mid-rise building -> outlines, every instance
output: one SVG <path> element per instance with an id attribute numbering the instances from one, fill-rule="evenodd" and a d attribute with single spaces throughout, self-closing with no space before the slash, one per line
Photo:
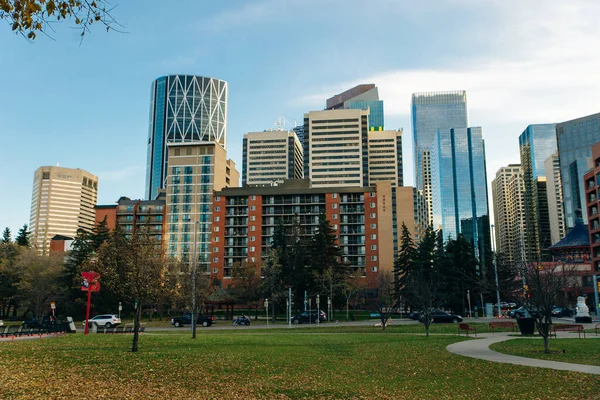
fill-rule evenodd
<path id="1" fill-rule="evenodd" d="M 416 188 L 423 191 L 430 208 L 429 217 L 433 218 L 431 179 L 431 172 L 429 168 L 429 154 L 439 129 L 446 130 L 453 128 L 468 128 L 467 103 L 466 91 L 449 91 L 447 92 L 436 92 L 414 93 L 412 97 L 412 119 L 414 159 L 414 180 Z"/>
<path id="2" fill-rule="evenodd" d="M 343 109 L 354 109 L 369 110 L 368 121 L 369 119 L 369 130 L 374 130 L 376 131 L 384 129 L 384 108 L 383 101 L 379 99 L 378 88 L 373 84 L 362 84 L 345 91 L 326 100 L 326 110 Z"/>
<path id="3" fill-rule="evenodd" d="M 593 271 L 600 274 L 600 205 L 598 187 L 600 187 L 600 142 L 593 145 L 592 152 L 593 168 L 584 175 L 586 198 L 586 210 L 589 232 Z"/>
<path id="4" fill-rule="evenodd" d="M 31 243 L 33 247 L 37 248 L 40 254 L 47 254 L 49 249 L 51 239 L 56 235 L 60 235 L 68 237 L 75 237 L 79 229 L 91 231 L 94 225 L 95 217 L 94 207 L 97 201 L 98 179 L 95 175 L 81 169 L 74 169 L 55 166 L 39 167 L 34 174 L 33 188 L 29 229 L 31 233 Z"/>
<path id="5" fill-rule="evenodd" d="M 431 171 L 434 229 L 442 229 L 444 239 L 450 238 L 456 239 L 460 233 L 474 242 L 476 254 L 483 263 L 488 258 L 491 244 L 490 239 L 490 228 L 484 140 L 481 127 L 439 129 L 431 149 Z"/>
<path id="6" fill-rule="evenodd" d="M 297 125 L 293 128 L 293 132 L 295 132 L 298 139 L 300 143 L 302 148 L 303 148 L 304 144 L 304 125 L 302 124 L 298 125 Z"/>
<path id="7" fill-rule="evenodd" d="M 498 170 L 495 178 L 492 182 L 492 191 L 494 215 L 494 224 L 496 251 L 502 254 L 510 265 L 515 265 L 520 259 L 520 250 L 515 244 L 520 242 L 521 232 L 516 227 L 522 226 L 512 213 L 524 213 L 521 207 L 522 193 L 522 174 L 520 164 L 511 164 Z"/>
<path id="8" fill-rule="evenodd" d="M 167 245 L 166 252 L 168 256 L 184 261 L 191 261 L 195 250 L 199 269 L 207 272 L 210 265 L 212 234 L 219 231 L 213 229 L 213 192 L 228 187 L 237 187 L 239 183 L 239 174 L 233 161 L 227 158 L 225 149 L 219 144 L 215 142 L 192 142 L 190 143 L 170 143 L 167 148 L 169 161 L 169 167 L 167 173 L 166 199 L 167 217 L 166 241 Z"/>
<path id="9" fill-rule="evenodd" d="M 169 143 L 187 143 L 213 141 L 226 148 L 227 121 L 227 103 L 228 87 L 227 82 L 218 79 L 198 76 L 184 75 L 171 75 L 158 78 L 152 83 L 149 130 L 147 146 L 146 199 L 154 199 L 158 194 L 158 190 L 165 189 L 168 166 L 167 147 Z"/>
<path id="10" fill-rule="evenodd" d="M 303 175 L 303 150 L 295 132 L 276 130 L 275 131 L 253 132 L 245 134 L 243 140 L 242 185 L 268 185 L 274 182 L 281 182 L 285 179 L 301 179 Z"/>
<path id="11" fill-rule="evenodd" d="M 133 199 L 123 196 L 115 204 L 107 205 L 97 205 L 95 208 L 95 217 L 96 225 L 104 221 L 109 230 L 114 230 L 118 226 L 126 235 L 130 235 L 138 233 L 143 233 L 152 237 L 163 246 L 164 242 L 166 211 L 166 194 L 162 189 L 155 200 L 147 200 Z"/>
<path id="12" fill-rule="evenodd" d="M 392 270 L 395 258 L 393 238 L 392 182 L 380 182 L 368 187 L 314 187 L 308 179 L 298 180 L 286 180 L 283 184 L 265 187 L 255 187 L 227 188 L 215 193 L 213 220 L 213 235 L 211 272 L 226 285 L 231 276 L 231 269 L 234 263 L 246 260 L 259 264 L 268 251 L 277 225 L 291 226 L 295 220 L 299 222 L 304 236 L 316 233 L 320 215 L 324 214 L 335 230 L 342 253 L 342 261 L 352 267 L 372 285 L 376 285 L 378 274 L 383 270 Z M 413 234 L 425 227 L 416 227 L 414 211 L 413 187 L 397 188 L 396 203 L 398 210 L 396 225 L 400 226 L 404 221 Z"/>
<path id="13" fill-rule="evenodd" d="M 558 153 L 555 153 L 545 160 L 545 169 L 547 188 L 547 197 L 549 220 L 550 224 L 551 242 L 553 244 L 557 243 L 566 236 L 566 232 L 563 203 L 563 196 L 561 179 L 560 164 Z"/>
<path id="14" fill-rule="evenodd" d="M 396 131 L 391 130 L 375 131 L 369 131 L 368 136 L 368 182 L 369 186 L 373 186 L 377 181 L 391 181 L 393 186 L 398 187 L 403 186 L 402 136 L 403 132 L 401 129 Z"/>
<path id="15" fill-rule="evenodd" d="M 542 251 L 551 245 L 550 219 L 548 212 L 548 202 L 544 161 L 557 151 L 555 124 L 535 124 L 527 127 L 519 138 L 521 164 L 523 172 L 526 227 L 525 232 L 525 248 L 529 250 L 526 256 L 526 262 L 535 262 L 542 260 Z"/>
<path id="16" fill-rule="evenodd" d="M 564 199 L 564 210 L 567 229 L 572 228 L 577 217 L 577 211 L 585 209 L 585 189 L 583 183 L 583 175 L 593 166 L 591 149 L 594 144 L 600 141 L 600 113 L 599 113 L 556 124 L 556 133 L 562 185 L 562 192 Z M 583 221 L 587 224 L 587 215 L 583 212 Z"/>
<path id="17" fill-rule="evenodd" d="M 337 109 L 335 110 L 314 111 L 304 114 L 304 177 L 311 179 L 313 187 L 368 187 L 368 111 L 353 109 Z"/>

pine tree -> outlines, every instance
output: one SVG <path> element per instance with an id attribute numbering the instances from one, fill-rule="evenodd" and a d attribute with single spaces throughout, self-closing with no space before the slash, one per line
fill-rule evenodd
<path id="1" fill-rule="evenodd" d="M 28 247 L 30 247 L 30 243 L 29 238 L 30 232 L 26 229 L 28 228 L 27 224 L 24 224 L 22 228 L 18 231 L 15 241 L 19 246 Z"/>
<path id="2" fill-rule="evenodd" d="M 11 243 L 11 231 L 7 226 L 3 232 L 2 240 L 1 242 L 5 244 Z"/>
<path id="3" fill-rule="evenodd" d="M 394 265 L 394 289 L 396 294 L 396 298 L 399 300 L 402 288 L 406 285 L 406 281 L 410 272 L 412 265 L 416 258 L 416 247 L 414 241 L 411 236 L 410 232 L 403 221 L 401 228 L 400 248 L 398 252 L 398 257 Z"/>

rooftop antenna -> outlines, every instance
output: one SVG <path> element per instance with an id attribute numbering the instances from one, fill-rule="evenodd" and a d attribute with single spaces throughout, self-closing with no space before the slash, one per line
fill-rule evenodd
<path id="1" fill-rule="evenodd" d="M 292 123 L 286 117 L 281 114 L 279 114 L 274 124 L 277 131 L 281 131 L 286 130 L 286 126 L 288 126 L 292 127 L 292 129 L 296 127 L 297 125 L 296 121 L 297 120 L 293 119 L 293 126 Z"/>

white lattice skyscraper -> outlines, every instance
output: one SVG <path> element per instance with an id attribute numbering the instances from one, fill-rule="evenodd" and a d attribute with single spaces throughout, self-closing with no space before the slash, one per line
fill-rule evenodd
<path id="1" fill-rule="evenodd" d="M 168 163 L 167 156 L 167 143 L 203 142 L 210 141 L 219 143 L 222 147 L 226 148 L 227 118 L 227 97 L 228 87 L 227 82 L 218 79 L 198 76 L 182 75 L 171 75 L 158 78 L 152 83 L 149 129 L 146 180 L 146 199 L 152 199 L 156 197 L 158 190 L 165 187 Z"/>

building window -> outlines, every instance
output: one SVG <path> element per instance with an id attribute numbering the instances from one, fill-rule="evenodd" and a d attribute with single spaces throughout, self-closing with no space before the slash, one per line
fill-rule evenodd
<path id="1" fill-rule="evenodd" d="M 218 227 L 214 227 L 214 232 L 219 232 L 219 227 L 217 226 Z"/>
<path id="2" fill-rule="evenodd" d="M 214 210 L 215 212 L 219 212 L 220 210 L 220 206 L 215 206 Z"/>
<path id="3" fill-rule="evenodd" d="M 338 225 L 336 224 L 334 224 L 333 227 L 334 230 L 337 230 L 338 229 Z"/>
<path id="4" fill-rule="evenodd" d="M 220 260 L 218 259 L 220 258 L 216 257 L 214 259 L 213 257 L 213 262 L 216 263 Z"/>
<path id="5" fill-rule="evenodd" d="M 213 250 L 213 252 L 219 252 L 219 247 L 214 247 Z"/>
<path id="6" fill-rule="evenodd" d="M 371 202 L 370 204 L 370 208 L 375 208 L 376 207 L 376 203 L 375 202 Z"/>
<path id="7" fill-rule="evenodd" d="M 217 236 L 215 237 L 214 238 L 214 242 L 219 242 L 219 237 Z"/>
<path id="8" fill-rule="evenodd" d="M 251 252 L 255 252 L 255 247 L 253 246 L 251 246 L 250 249 Z"/>
<path id="9" fill-rule="evenodd" d="M 251 216 L 250 219 L 251 221 L 255 221 L 256 220 L 256 216 Z"/>
<path id="10" fill-rule="evenodd" d="M 250 226 L 250 231 L 255 231 L 256 229 L 256 227 L 254 226 Z"/>
<path id="11" fill-rule="evenodd" d="M 376 218 L 376 214 L 374 213 L 370 213 L 370 218 Z"/>
<path id="12" fill-rule="evenodd" d="M 215 222 L 219 222 L 220 221 L 220 217 L 219 216 L 215 216 L 214 220 Z"/>
<path id="13" fill-rule="evenodd" d="M 332 193 L 332 198 L 337 198 L 338 196 L 338 194 L 336 193 Z"/>
<path id="14" fill-rule="evenodd" d="M 372 272 L 377 272 L 377 266 L 372 266 Z"/>
<path id="15" fill-rule="evenodd" d="M 332 214 L 332 219 L 337 220 L 338 218 L 338 214 Z"/>
<path id="16" fill-rule="evenodd" d="M 372 240 L 376 240 L 377 238 L 376 234 L 371 234 L 371 236 L 370 236 Z"/>
<path id="17" fill-rule="evenodd" d="M 255 241 L 255 236 L 250 236 L 250 241 L 253 242 Z"/>
<path id="18" fill-rule="evenodd" d="M 251 211 L 255 211 L 256 210 L 256 206 L 251 206 L 250 209 Z"/>
<path id="19" fill-rule="evenodd" d="M 213 268 L 213 273 L 216 274 L 218 273 L 218 268 Z"/>
<path id="20" fill-rule="evenodd" d="M 377 250 L 377 245 L 371 245 L 371 250 Z"/>
<path id="21" fill-rule="evenodd" d="M 220 201 L 220 196 L 216 196 L 215 201 Z"/>
<path id="22" fill-rule="evenodd" d="M 370 197 L 373 198 L 375 197 L 375 192 L 370 192 Z"/>
<path id="23" fill-rule="evenodd" d="M 252 195 L 251 198 L 251 200 L 256 200 L 256 196 L 254 195 Z"/>
<path id="24" fill-rule="evenodd" d="M 376 229 L 376 224 L 370 224 L 370 228 L 372 229 Z"/>
<path id="25" fill-rule="evenodd" d="M 338 207 L 337 203 L 333 203 L 335 204 L 332 204 L 332 208 L 335 209 L 339 208 Z"/>
<path id="26" fill-rule="evenodd" d="M 377 261 L 377 256 L 371 256 L 371 261 Z"/>

